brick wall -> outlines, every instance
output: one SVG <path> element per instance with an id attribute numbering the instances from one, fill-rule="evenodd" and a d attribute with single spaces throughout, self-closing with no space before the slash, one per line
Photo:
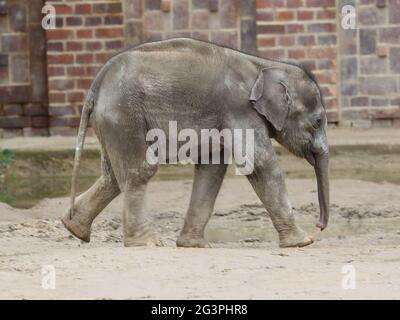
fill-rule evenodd
<path id="1" fill-rule="evenodd" d="M 44 1 L 33 0 L 29 1 L 19 0 L 0 0 L 0 127 L 0 136 L 9 137 L 24 135 L 48 135 L 47 97 L 45 69 L 45 42 L 44 35 L 40 26 L 40 11 Z"/>
<path id="2" fill-rule="evenodd" d="M 101 66 L 113 55 L 124 47 L 124 26 L 122 6 L 122 2 L 113 0 L 103 1 L 75 1 L 64 0 L 60 1 L 46 1 L 57 9 L 57 29 L 47 30 L 47 69 L 49 88 L 49 94 L 50 135 L 75 135 L 79 120 L 80 109 L 86 93 L 95 75 Z"/>
<path id="3" fill-rule="evenodd" d="M 340 74 L 341 90 L 342 124 L 347 126 L 364 127 L 400 127 L 400 0 L 361 0 L 356 2 L 352 0 L 340 0 L 341 5 L 350 4 L 357 7 L 357 30 L 340 30 L 340 44 L 341 70 Z"/>
<path id="4" fill-rule="evenodd" d="M 336 72 L 337 58 L 336 11 L 335 0 L 257 0 L 257 34 L 258 54 L 263 57 L 287 60 L 303 64 L 314 73 L 320 84 L 325 100 L 328 111 L 328 121 L 336 123 L 339 117 L 337 95 L 337 77 Z"/>
<path id="5" fill-rule="evenodd" d="M 183 36 L 211 41 L 265 57 L 300 62 L 313 71 L 320 83 L 325 98 L 330 123 L 361 127 L 400 126 L 400 66 L 400 0 L 166 0 L 0 0 L 0 136 L 29 135 L 74 135 L 79 122 L 80 111 L 84 97 L 97 71 L 110 56 L 125 48 L 147 41 Z M 45 3 L 55 5 L 57 16 L 57 29 L 45 31 L 39 26 L 42 18 L 41 9 Z M 357 7 L 357 30 L 346 30 L 341 27 L 341 7 L 347 3 Z"/>

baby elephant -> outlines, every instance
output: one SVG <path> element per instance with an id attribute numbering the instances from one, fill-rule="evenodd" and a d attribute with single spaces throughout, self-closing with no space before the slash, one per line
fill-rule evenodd
<path id="1" fill-rule="evenodd" d="M 165 132 L 166 144 L 170 145 L 169 122 L 174 121 L 178 130 L 189 128 L 200 134 L 203 129 L 254 130 L 254 145 L 253 168 L 247 177 L 271 218 L 274 226 L 279 234 L 280 247 L 302 247 L 312 243 L 313 239 L 297 226 L 286 188 L 284 178 L 271 143 L 272 137 L 297 156 L 304 158 L 314 167 L 317 179 L 320 216 L 317 226 L 322 230 L 327 226 L 329 214 L 328 146 L 326 137 L 327 117 L 320 90 L 313 77 L 297 65 L 260 58 L 209 43 L 188 39 L 173 39 L 140 45 L 114 56 L 102 68 L 91 85 L 83 108 L 78 138 L 72 182 L 71 206 L 62 221 L 67 229 L 79 239 L 89 242 L 91 225 L 96 216 L 120 193 L 124 192 L 123 213 L 124 246 L 138 246 L 159 243 L 144 213 L 143 206 L 147 183 L 157 170 L 157 163 L 148 160 L 149 144 L 146 137 L 150 130 L 159 129 Z M 182 247 L 207 247 L 203 232 L 212 213 L 215 201 L 227 168 L 227 163 L 210 163 L 202 158 L 196 160 L 192 194 L 183 229 L 176 243 Z M 74 201 L 77 174 L 86 132 L 89 122 L 94 129 L 102 147 L 102 174 L 92 187 Z M 168 154 L 165 161 L 172 162 Z M 234 141 L 233 150 L 238 147 Z M 222 144 L 219 152 L 224 152 Z"/>

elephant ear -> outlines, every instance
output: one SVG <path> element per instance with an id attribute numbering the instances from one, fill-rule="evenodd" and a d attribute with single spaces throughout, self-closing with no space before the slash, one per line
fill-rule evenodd
<path id="1" fill-rule="evenodd" d="M 263 116 L 273 125 L 276 130 L 281 131 L 285 123 L 292 101 L 288 87 L 285 83 L 287 80 L 287 73 L 279 68 L 266 68 L 261 71 L 251 91 L 251 94 L 249 100 L 253 105 L 257 112 Z"/>

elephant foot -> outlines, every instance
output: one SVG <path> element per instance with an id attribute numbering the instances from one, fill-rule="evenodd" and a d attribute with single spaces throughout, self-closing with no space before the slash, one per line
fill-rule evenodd
<path id="1" fill-rule="evenodd" d="M 159 240 L 157 234 L 151 226 L 146 224 L 140 226 L 137 230 L 124 233 L 124 246 L 129 247 L 146 246 L 155 247 L 164 246 L 163 242 Z"/>
<path id="2" fill-rule="evenodd" d="M 279 234 L 279 241 L 280 239 L 279 245 L 281 248 L 296 247 L 304 247 L 313 243 L 314 241 L 312 237 L 308 235 L 302 230 L 298 228 L 297 228 L 293 231 L 281 231 Z"/>
<path id="3" fill-rule="evenodd" d="M 90 236 L 91 230 L 90 226 L 84 225 L 86 224 L 81 223 L 76 219 L 76 215 L 71 219 L 70 220 L 69 211 L 61 220 L 66 229 L 74 236 L 79 239 L 85 242 L 90 242 Z"/>
<path id="4" fill-rule="evenodd" d="M 194 248 L 209 248 L 211 247 L 207 241 L 203 238 L 200 238 L 192 237 L 184 235 L 180 235 L 177 240 L 177 244 L 176 242 L 177 247 Z"/>
<path id="5" fill-rule="evenodd" d="M 133 237 L 131 238 L 124 238 L 124 246 L 127 247 L 138 247 L 142 246 L 155 247 L 159 247 L 164 246 L 164 243 L 161 241 L 155 238 L 147 238 Z"/>

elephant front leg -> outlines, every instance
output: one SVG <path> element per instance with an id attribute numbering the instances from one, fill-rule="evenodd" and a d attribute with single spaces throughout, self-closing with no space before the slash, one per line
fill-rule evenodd
<path id="1" fill-rule="evenodd" d="M 279 243 L 280 247 L 302 247 L 313 243 L 313 239 L 305 233 L 302 229 L 297 226 L 290 202 L 288 196 L 284 179 L 284 175 L 278 165 L 275 155 L 268 159 L 265 159 L 256 163 L 253 173 L 247 176 L 247 177 L 270 216 L 274 226 L 279 234 Z"/>
<path id="2" fill-rule="evenodd" d="M 227 164 L 200 164 L 195 166 L 195 172 L 190 204 L 185 220 L 183 229 L 177 241 L 177 246 L 182 247 L 197 247 L 199 248 L 208 247 L 208 244 L 204 238 L 204 230 L 211 216 L 214 207 L 215 201 L 227 169 Z"/>

